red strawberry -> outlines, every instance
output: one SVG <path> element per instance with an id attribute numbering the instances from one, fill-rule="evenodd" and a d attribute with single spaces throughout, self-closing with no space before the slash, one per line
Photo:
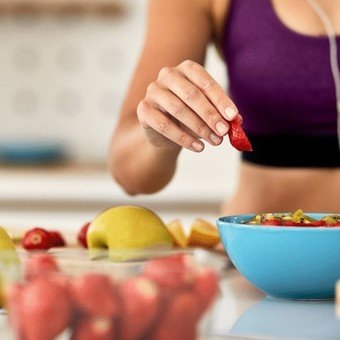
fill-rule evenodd
<path id="1" fill-rule="evenodd" d="M 299 226 L 300 227 L 320 227 L 325 226 L 325 221 L 321 221 L 323 220 L 319 221 L 313 221 L 309 223 L 299 222 L 287 221 L 283 222 L 283 225 L 289 227 Z"/>
<path id="2" fill-rule="evenodd" d="M 66 244 L 65 240 L 61 233 L 57 231 L 49 231 L 50 234 L 54 242 L 53 241 L 54 245 L 52 246 L 57 247 L 64 247 Z"/>
<path id="3" fill-rule="evenodd" d="M 79 322 L 76 326 L 71 339 L 74 340 L 110 340 L 114 339 L 115 335 L 115 325 L 113 320 L 109 318 L 88 317 Z"/>
<path id="4" fill-rule="evenodd" d="M 6 292 L 5 301 L 6 299 L 6 307 L 8 311 L 9 317 L 9 321 L 13 331 L 17 339 L 23 339 L 22 318 L 22 295 L 25 288 L 20 284 L 12 284 Z"/>
<path id="5" fill-rule="evenodd" d="M 265 220 L 261 223 L 264 225 L 271 226 L 282 226 L 282 224 L 281 220 L 277 218 L 272 218 L 274 219 Z"/>
<path id="6" fill-rule="evenodd" d="M 244 124 L 243 123 L 243 117 L 239 114 L 238 114 L 235 119 L 236 123 L 240 125 Z"/>
<path id="7" fill-rule="evenodd" d="M 200 307 L 194 294 L 190 292 L 183 292 L 174 296 L 169 305 L 160 319 L 151 337 L 152 340 L 192 340 L 196 339 L 196 329 L 199 318 L 199 313 Z"/>
<path id="8" fill-rule="evenodd" d="M 243 129 L 239 119 L 235 119 L 234 121 L 230 122 L 229 137 L 231 145 L 235 148 L 240 151 L 252 151 L 252 147 L 250 142 L 247 137 Z"/>
<path id="9" fill-rule="evenodd" d="M 297 226 L 302 227 L 308 227 L 308 225 L 302 222 L 286 221 L 284 221 L 283 224 L 284 226 L 289 227 L 293 227 Z"/>
<path id="10" fill-rule="evenodd" d="M 52 273 L 55 273 L 59 272 L 59 268 L 56 261 L 53 256 L 52 256 L 48 254 L 36 254 L 26 262 L 24 272 L 24 276 L 26 280 L 30 281 L 34 279 L 42 276 L 46 276 Z"/>
<path id="11" fill-rule="evenodd" d="M 122 309 L 121 334 L 124 340 L 128 340 L 139 339 L 149 327 L 154 320 L 159 310 L 160 304 L 160 293 L 156 285 L 151 281 L 147 279 L 138 277 L 129 280 L 124 283 L 121 289 L 123 305 Z"/>
<path id="12" fill-rule="evenodd" d="M 194 291 L 196 298 L 199 303 L 200 307 L 200 314 L 206 311 L 213 301 L 217 294 L 219 289 L 219 283 L 218 285 L 219 280 L 218 275 L 213 269 L 207 268 L 198 268 L 197 274 L 194 287 Z"/>
<path id="13" fill-rule="evenodd" d="M 118 313 L 119 303 L 117 293 L 117 288 L 109 276 L 101 274 L 86 274 L 80 277 L 75 278 L 71 281 L 71 285 L 70 289 L 72 297 L 79 309 L 93 316 L 102 317 L 113 317 Z"/>
<path id="14" fill-rule="evenodd" d="M 190 265 L 187 261 L 187 257 L 183 255 L 177 255 L 170 257 L 151 260 L 145 265 L 144 275 L 148 278 L 156 282 L 160 286 L 167 289 L 172 290 L 176 290 L 189 287 L 193 285 L 194 281 L 194 274 L 193 270 Z"/>
<path id="15" fill-rule="evenodd" d="M 318 220 L 320 221 L 313 221 L 308 224 L 307 225 L 307 226 L 314 227 L 321 227 L 326 225 L 326 222 L 322 220 Z"/>
<path id="16" fill-rule="evenodd" d="M 39 278 L 29 283 L 28 283 L 22 295 L 22 316 L 23 330 L 24 334 L 23 338 L 27 340 L 42 340 L 53 339 L 67 328 L 71 321 L 72 311 L 69 297 L 66 288 L 55 280 L 51 280 L 48 278 Z"/>
<path id="17" fill-rule="evenodd" d="M 24 236 L 22 242 L 22 246 L 27 250 L 45 250 L 49 249 L 54 246 L 54 242 L 49 232 L 41 228 L 36 228 L 29 230 Z"/>
<path id="18" fill-rule="evenodd" d="M 90 226 L 91 222 L 86 222 L 79 231 L 77 237 L 78 241 L 84 248 L 88 248 L 87 241 L 86 237 L 89 226 Z"/>

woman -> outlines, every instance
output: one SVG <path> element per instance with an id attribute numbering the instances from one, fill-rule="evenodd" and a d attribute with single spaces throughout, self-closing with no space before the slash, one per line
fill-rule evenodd
<path id="1" fill-rule="evenodd" d="M 171 180 L 174 174 L 179 153 L 183 148 L 202 153 L 205 143 L 220 145 L 227 136 L 230 122 L 241 112 L 244 122 L 244 128 L 253 146 L 254 152 L 243 154 L 239 177 L 239 186 L 234 196 L 223 205 L 223 214 L 237 213 L 293 210 L 300 207 L 307 211 L 340 212 L 340 159 L 337 132 L 337 118 L 335 89 L 329 59 L 329 44 L 324 25 L 315 11 L 307 0 L 149 0 L 148 25 L 144 48 L 122 110 L 118 126 L 113 137 L 111 147 L 110 168 L 113 176 L 129 194 L 154 193 L 165 187 Z M 207 46 L 212 40 L 216 43 L 228 65 L 230 88 L 227 94 L 212 78 L 203 67 Z M 318 0 L 319 4 L 328 16 L 335 31 L 340 35 L 340 0 Z M 337 41 L 340 51 L 340 38 L 338 34 Z"/>

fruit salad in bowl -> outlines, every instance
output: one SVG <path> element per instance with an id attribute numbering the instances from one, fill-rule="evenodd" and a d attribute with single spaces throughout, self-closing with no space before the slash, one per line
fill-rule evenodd
<path id="1" fill-rule="evenodd" d="M 271 297 L 289 299 L 334 299 L 335 283 L 340 277 L 340 231 L 339 224 L 340 214 L 322 214 L 304 213 L 301 209 L 293 213 L 274 213 L 227 216 L 219 218 L 217 223 L 222 243 L 231 260 L 235 266 L 251 283 Z"/>
<path id="2" fill-rule="evenodd" d="M 15 267 L 19 273 L 15 280 L 6 284 L 5 297 L 5 305 L 7 309 L 12 330 L 18 339 L 36 340 L 55 339 L 96 339 L 107 340 L 122 339 L 126 340 L 141 339 L 195 339 L 200 319 L 212 305 L 218 293 L 219 277 L 217 270 L 198 262 L 191 253 L 179 253 L 161 256 L 155 256 L 147 260 L 125 263 L 100 260 L 94 261 L 81 257 L 80 251 L 86 254 L 86 250 L 79 250 L 74 257 L 48 253 L 19 253 L 20 265 Z"/>
<path id="3" fill-rule="evenodd" d="M 293 213 L 270 213 L 258 214 L 254 215 L 251 219 L 243 222 L 244 224 L 255 225 L 273 226 L 302 227 L 340 227 L 340 215 L 332 214 L 334 215 L 326 215 L 319 218 L 315 217 L 314 219 L 311 215 L 304 214 L 303 209 L 299 209 Z"/>

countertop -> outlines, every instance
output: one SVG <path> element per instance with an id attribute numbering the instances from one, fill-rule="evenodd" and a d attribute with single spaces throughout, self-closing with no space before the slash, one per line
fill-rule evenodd
<path id="1" fill-rule="evenodd" d="M 128 196 L 111 178 L 105 166 L 100 164 L 92 165 L 71 164 L 66 166 L 26 168 L 0 166 L 0 203 L 6 204 L 35 203 L 42 205 L 64 202 L 66 206 L 71 202 L 75 204 L 99 204 L 133 202 L 148 204 L 181 204 L 195 204 L 199 203 L 207 205 L 217 204 L 231 195 L 234 189 L 235 184 L 225 187 L 220 185 L 218 190 L 211 190 L 217 186 L 213 178 L 203 181 L 197 172 L 193 172 L 191 176 L 199 185 L 192 185 L 185 176 L 177 176 L 171 184 L 159 193 L 151 195 Z"/>
<path id="2" fill-rule="evenodd" d="M 230 338 L 253 339 L 340 339 L 340 320 L 336 318 L 335 305 L 334 301 L 303 301 L 283 300 L 268 298 L 260 291 L 253 286 L 234 269 L 227 273 L 225 278 L 221 281 L 221 295 L 214 307 L 207 317 L 203 335 L 207 335 L 206 339 Z"/>
<path id="3" fill-rule="evenodd" d="M 334 301 L 315 301 L 311 302 L 301 301 L 277 300 L 266 298 L 265 294 L 260 291 L 251 284 L 233 268 L 224 270 L 220 284 L 220 294 L 215 304 L 202 322 L 200 330 L 200 340 L 208 340 L 238 338 L 245 339 L 249 338 L 268 339 L 340 339 L 340 321 L 336 318 Z M 63 230 L 76 231 L 79 227 L 80 223 L 94 215 L 95 210 L 75 211 L 71 210 L 67 213 L 57 209 L 53 212 L 41 210 L 13 211 L 9 209 L 0 209 L 1 223 L 6 225 L 10 224 L 19 227 L 30 225 L 35 222 L 50 227 L 59 227 Z M 0 315 L 0 340 L 13 340 L 10 336 L 5 315 Z M 167 215 L 160 215 L 166 220 L 178 217 L 179 213 L 172 212 Z M 182 218 L 188 221 L 195 216 L 184 212 Z"/>

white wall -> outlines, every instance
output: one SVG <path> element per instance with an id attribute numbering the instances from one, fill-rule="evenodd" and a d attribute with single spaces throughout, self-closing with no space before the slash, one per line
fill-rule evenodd
<path id="1" fill-rule="evenodd" d="M 54 17 L 20 18 L 0 16 L 0 140 L 11 140 L 15 139 L 56 140 L 65 145 L 75 161 L 105 161 L 108 141 L 118 115 L 121 102 L 142 43 L 145 14 L 145 0 L 126 0 L 127 16 L 113 20 L 84 17 L 62 18 Z M 215 194 L 219 196 L 228 195 L 234 190 L 238 155 L 226 142 L 218 148 L 207 147 L 203 154 L 197 155 L 187 151 L 182 153 L 177 175 L 170 189 L 179 194 L 192 190 L 193 195 Z M 208 55 L 207 68 L 215 78 L 225 86 L 225 69 L 214 50 L 210 49 Z"/>

